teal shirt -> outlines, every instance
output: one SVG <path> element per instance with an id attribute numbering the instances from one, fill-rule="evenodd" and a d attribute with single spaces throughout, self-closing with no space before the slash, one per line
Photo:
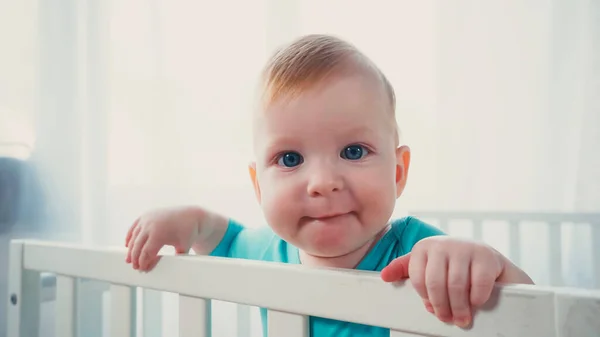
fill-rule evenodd
<path id="1" fill-rule="evenodd" d="M 276 235 L 269 227 L 255 228 L 246 228 L 231 219 L 228 228 L 223 239 L 210 255 L 215 256 L 247 259 L 295 264 L 300 264 L 299 250 Z M 394 259 L 410 252 L 415 244 L 420 240 L 427 237 L 444 234 L 439 229 L 412 217 L 406 217 L 392 221 L 391 228 L 366 255 L 356 268 L 357 270 L 380 271 Z M 389 330 L 383 328 L 310 316 L 309 321 L 310 336 L 317 337 L 334 336 L 338 337 L 351 336 L 368 336 L 372 337 L 389 336 Z M 267 317 L 267 311 L 261 307 L 261 314 L 264 334 L 266 337 Z"/>

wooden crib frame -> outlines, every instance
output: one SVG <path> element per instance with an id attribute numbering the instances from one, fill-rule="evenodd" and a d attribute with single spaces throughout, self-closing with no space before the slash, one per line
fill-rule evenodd
<path id="1" fill-rule="evenodd" d="M 153 272 L 143 273 L 134 270 L 124 262 L 125 253 L 124 249 L 96 248 L 50 242 L 13 240 L 10 249 L 8 323 L 8 337 L 38 336 L 41 295 L 41 272 L 56 273 L 55 337 L 70 337 L 78 335 L 78 287 L 81 279 L 96 280 L 110 283 L 110 336 L 136 336 L 136 288 L 161 290 L 179 294 L 180 311 L 179 320 L 181 337 L 211 337 L 211 299 L 268 308 L 268 334 L 274 337 L 308 337 L 308 316 L 317 316 L 390 328 L 392 337 L 421 336 L 473 336 L 583 337 L 600 336 L 600 291 L 520 285 L 496 286 L 492 299 L 477 312 L 472 328 L 465 330 L 442 323 L 425 310 L 421 300 L 408 281 L 400 284 L 388 284 L 381 281 L 377 273 L 369 272 L 322 269 L 263 262 L 200 256 L 164 256 Z"/>

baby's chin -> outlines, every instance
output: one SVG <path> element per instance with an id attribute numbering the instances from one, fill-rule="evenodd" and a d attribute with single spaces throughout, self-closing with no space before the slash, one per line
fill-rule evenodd
<path id="1" fill-rule="evenodd" d="M 327 267 L 347 269 L 354 269 L 360 263 L 371 248 L 372 239 L 366 243 L 349 245 L 348 243 L 344 243 L 327 247 L 316 245 L 312 242 L 300 247 L 301 251 L 301 258 L 302 264 L 323 267 Z"/>
<path id="2" fill-rule="evenodd" d="M 341 232 L 337 233 L 334 231 L 327 232 L 327 229 L 320 233 L 316 231 L 304 233 L 299 237 L 298 248 L 302 250 L 309 255 L 320 258 L 341 258 L 362 249 L 365 245 L 369 245 L 372 241 L 372 237 L 363 232 L 348 228 L 347 232 Z"/>

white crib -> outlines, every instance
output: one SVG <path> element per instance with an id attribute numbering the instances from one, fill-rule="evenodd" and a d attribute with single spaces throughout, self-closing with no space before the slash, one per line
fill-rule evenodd
<path id="1" fill-rule="evenodd" d="M 139 327 L 136 294 L 138 288 L 161 290 L 179 294 L 179 315 L 180 337 L 211 337 L 211 299 L 268 308 L 268 336 L 295 337 L 308 336 L 308 316 L 317 316 L 390 328 L 392 337 L 409 336 L 476 336 L 583 337 L 600 336 L 600 291 L 536 286 L 497 286 L 492 299 L 477 313 L 472 328 L 465 330 L 442 323 L 425 310 L 421 300 L 408 282 L 395 285 L 383 283 L 377 273 L 320 269 L 263 262 L 194 256 L 166 256 L 150 274 L 137 272 L 124 262 L 125 253 L 124 249 L 94 248 L 48 242 L 14 240 L 10 248 L 8 323 L 8 337 L 39 336 L 40 307 L 44 294 L 40 287 L 43 271 L 56 274 L 55 337 L 85 336 L 93 321 L 85 319 L 86 311 L 93 307 L 93 300 L 84 280 L 96 280 L 109 283 L 110 307 L 107 311 L 109 317 L 109 336 L 137 336 Z M 285 285 L 291 285 L 295 291 L 289 291 Z M 85 304 L 85 310 L 78 310 Z"/>

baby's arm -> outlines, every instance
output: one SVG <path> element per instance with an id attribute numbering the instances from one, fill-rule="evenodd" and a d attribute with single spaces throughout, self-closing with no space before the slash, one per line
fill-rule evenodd
<path id="1" fill-rule="evenodd" d="M 185 254 L 192 248 L 196 254 L 207 255 L 218 246 L 225 234 L 229 223 L 228 219 L 218 214 L 196 206 L 157 210 L 143 215 L 136 220 L 130 228 L 126 236 L 126 246 L 128 250 L 126 262 L 132 264 L 134 269 L 147 271 L 153 269 L 159 259 L 158 254 L 163 245 L 173 246 L 178 254 Z"/>
<path id="2" fill-rule="evenodd" d="M 216 248 L 223 238 L 227 230 L 229 222 L 229 219 L 217 213 L 194 207 L 193 211 L 197 212 L 198 220 L 197 219 L 199 237 L 193 242 L 191 247 L 197 255 L 208 255 Z"/>

